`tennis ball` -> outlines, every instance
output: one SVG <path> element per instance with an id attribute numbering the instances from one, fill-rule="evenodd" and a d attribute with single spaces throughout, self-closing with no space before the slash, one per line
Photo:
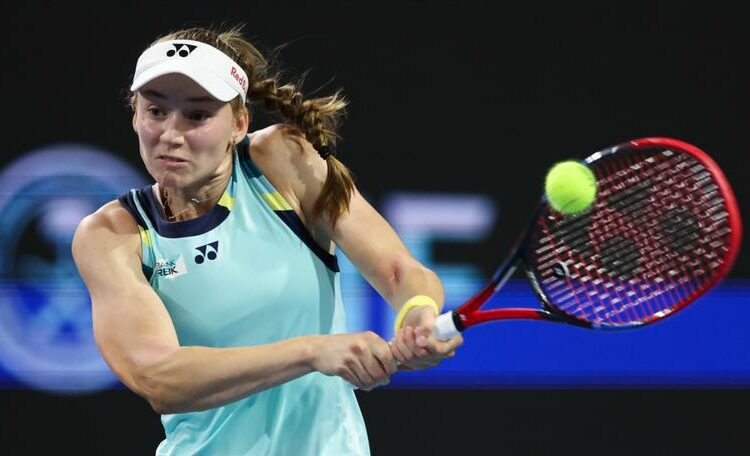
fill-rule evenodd
<path id="1" fill-rule="evenodd" d="M 577 161 L 570 160 L 556 163 L 548 172 L 545 179 L 545 191 L 550 205 L 556 210 L 565 214 L 574 214 L 582 212 L 589 208 L 594 201 L 597 193 L 596 179 L 592 171 L 584 164 Z"/>

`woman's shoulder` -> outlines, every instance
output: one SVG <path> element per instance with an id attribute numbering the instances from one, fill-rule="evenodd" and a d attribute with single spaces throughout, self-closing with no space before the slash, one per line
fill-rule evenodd
<path id="1" fill-rule="evenodd" d="M 248 135 L 253 156 L 257 153 L 257 156 L 281 158 L 288 160 L 296 156 L 319 156 L 312 145 L 305 137 L 299 128 L 293 125 L 283 124 L 275 124 L 253 132 Z"/>
<path id="2" fill-rule="evenodd" d="M 76 229 L 75 238 L 76 240 L 108 245 L 118 243 L 129 238 L 133 240 L 139 240 L 139 231 L 135 220 L 128 210 L 116 199 L 105 204 L 95 211 L 83 218 Z"/>
<path id="3" fill-rule="evenodd" d="M 297 199 L 302 200 L 314 199 L 322 188 L 327 176 L 327 166 L 326 161 L 322 159 L 312 145 L 297 127 L 286 124 L 275 124 L 249 134 L 251 159 L 272 182 L 276 186 L 292 191 Z"/>
<path id="4" fill-rule="evenodd" d="M 131 215 L 116 199 L 105 204 L 97 210 L 82 219 L 75 232 L 71 246 L 72 257 L 81 276 L 87 284 L 91 293 L 105 292 L 133 280 L 132 271 L 138 271 L 141 267 L 141 242 L 137 225 Z"/>

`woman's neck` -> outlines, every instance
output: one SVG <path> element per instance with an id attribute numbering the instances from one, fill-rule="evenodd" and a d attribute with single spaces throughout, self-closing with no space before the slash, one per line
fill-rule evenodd
<path id="1" fill-rule="evenodd" d="M 193 219 L 209 213 L 218 202 L 223 194 L 228 184 L 231 173 L 227 174 L 218 176 L 196 190 L 186 188 L 168 187 L 163 187 L 157 183 L 154 186 L 154 192 L 161 206 L 163 214 L 166 220 L 170 222 L 183 221 Z"/>

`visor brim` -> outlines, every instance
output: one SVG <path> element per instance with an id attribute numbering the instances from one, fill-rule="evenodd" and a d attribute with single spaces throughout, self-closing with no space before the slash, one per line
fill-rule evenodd
<path id="1" fill-rule="evenodd" d="M 137 91 L 150 82 L 159 77 L 169 74 L 181 74 L 189 78 L 195 82 L 205 90 L 213 97 L 222 102 L 227 102 L 239 96 L 238 92 L 217 75 L 206 69 L 197 68 L 184 62 L 171 60 L 163 62 L 145 70 L 136 76 L 131 87 L 131 91 Z"/>

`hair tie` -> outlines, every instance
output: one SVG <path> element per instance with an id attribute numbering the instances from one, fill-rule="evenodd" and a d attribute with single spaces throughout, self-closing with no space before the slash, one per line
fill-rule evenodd
<path id="1" fill-rule="evenodd" d="M 325 160 L 331 155 L 331 148 L 327 145 L 322 145 L 318 150 L 318 152 L 321 158 Z"/>

